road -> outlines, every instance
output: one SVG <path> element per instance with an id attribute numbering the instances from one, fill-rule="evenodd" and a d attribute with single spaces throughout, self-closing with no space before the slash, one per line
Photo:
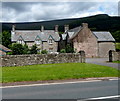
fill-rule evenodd
<path id="1" fill-rule="evenodd" d="M 116 63 L 108 62 L 109 60 L 109 58 L 86 58 L 86 63 L 98 64 L 99 65 L 107 66 L 119 69 L 120 71 L 120 63 Z"/>
<path id="2" fill-rule="evenodd" d="M 119 95 L 118 92 L 118 80 L 111 80 L 107 81 L 107 80 L 105 81 L 101 81 L 85 82 L 68 83 L 56 84 L 44 85 L 28 86 L 14 87 L 2 88 L 3 99 L 77 99 L 79 101 L 79 100 L 92 98 L 103 97 L 114 96 Z"/>

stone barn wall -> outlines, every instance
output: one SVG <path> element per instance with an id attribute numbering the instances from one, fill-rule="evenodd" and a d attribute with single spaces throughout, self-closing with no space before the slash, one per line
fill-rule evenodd
<path id="1" fill-rule="evenodd" d="M 33 54 L 35 55 L 10 55 L 2 56 L 1 59 L 2 63 L 1 66 L 20 66 L 29 65 L 40 64 L 44 64 L 59 63 L 73 63 L 71 62 L 76 63 L 81 63 L 83 62 L 84 64 L 85 60 L 85 55 L 84 53 L 80 54 L 64 53 L 62 54 L 45 54 L 41 55 L 35 54 L 37 55 Z"/>
<path id="2" fill-rule="evenodd" d="M 115 52 L 115 43 L 111 42 L 99 42 L 98 45 L 98 57 L 109 57 L 109 52 L 110 50 L 114 50 Z"/>
<path id="3" fill-rule="evenodd" d="M 81 51 L 85 51 L 86 57 L 98 57 L 98 45 L 96 37 L 93 35 L 91 31 L 88 27 L 87 25 L 86 27 L 83 27 L 83 28 L 80 32 L 79 31 L 77 36 L 73 38 L 73 44 L 74 48 L 76 51 L 77 52 Z"/>

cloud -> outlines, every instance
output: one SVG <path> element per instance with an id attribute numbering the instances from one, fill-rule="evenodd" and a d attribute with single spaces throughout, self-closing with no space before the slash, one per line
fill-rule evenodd
<path id="1" fill-rule="evenodd" d="M 50 20 L 57 19 L 72 18 L 83 17 L 98 14 L 102 14 L 117 15 L 118 13 L 118 3 L 116 2 L 3 2 L 2 5 L 2 21 L 9 21 L 14 22 L 21 21 L 19 22 L 26 21 L 39 21 Z"/>

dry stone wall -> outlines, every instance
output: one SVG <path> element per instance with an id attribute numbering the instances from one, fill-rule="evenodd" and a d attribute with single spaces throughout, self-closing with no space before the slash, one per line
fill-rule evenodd
<path id="1" fill-rule="evenodd" d="M 110 50 L 109 53 L 109 62 L 116 61 L 120 61 L 120 52 L 117 52 L 113 50 Z"/>
<path id="2" fill-rule="evenodd" d="M 62 54 L 46 54 L 40 55 L 36 54 L 30 55 L 10 55 L 2 56 L 1 59 L 2 62 L 0 63 L 2 63 L 1 66 L 21 66 L 28 65 L 41 64 L 45 64 L 60 63 L 73 63 L 71 62 L 76 63 L 84 63 L 85 61 L 85 55 L 84 53 L 80 54 L 64 53 Z"/>

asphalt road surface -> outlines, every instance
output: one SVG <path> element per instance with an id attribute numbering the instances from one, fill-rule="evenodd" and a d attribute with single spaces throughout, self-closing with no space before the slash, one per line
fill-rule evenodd
<path id="1" fill-rule="evenodd" d="M 2 99 L 77 99 L 79 101 L 83 101 L 83 99 L 96 98 L 105 97 L 105 100 L 101 100 L 104 101 L 119 101 L 114 98 L 115 97 L 108 98 L 106 97 L 112 96 L 120 95 L 118 91 L 119 87 L 118 86 L 119 83 L 118 80 L 108 80 L 104 81 L 84 82 L 81 82 L 60 84 L 54 84 L 46 85 L 28 86 L 14 87 L 2 88 Z M 98 100 L 93 100 L 96 101 Z M 110 100 L 111 99 L 113 100 Z"/>
<path id="2" fill-rule="evenodd" d="M 99 65 L 107 66 L 119 69 L 120 71 L 120 63 L 116 63 L 108 62 L 109 60 L 109 58 L 86 58 L 86 63 L 98 64 Z"/>

